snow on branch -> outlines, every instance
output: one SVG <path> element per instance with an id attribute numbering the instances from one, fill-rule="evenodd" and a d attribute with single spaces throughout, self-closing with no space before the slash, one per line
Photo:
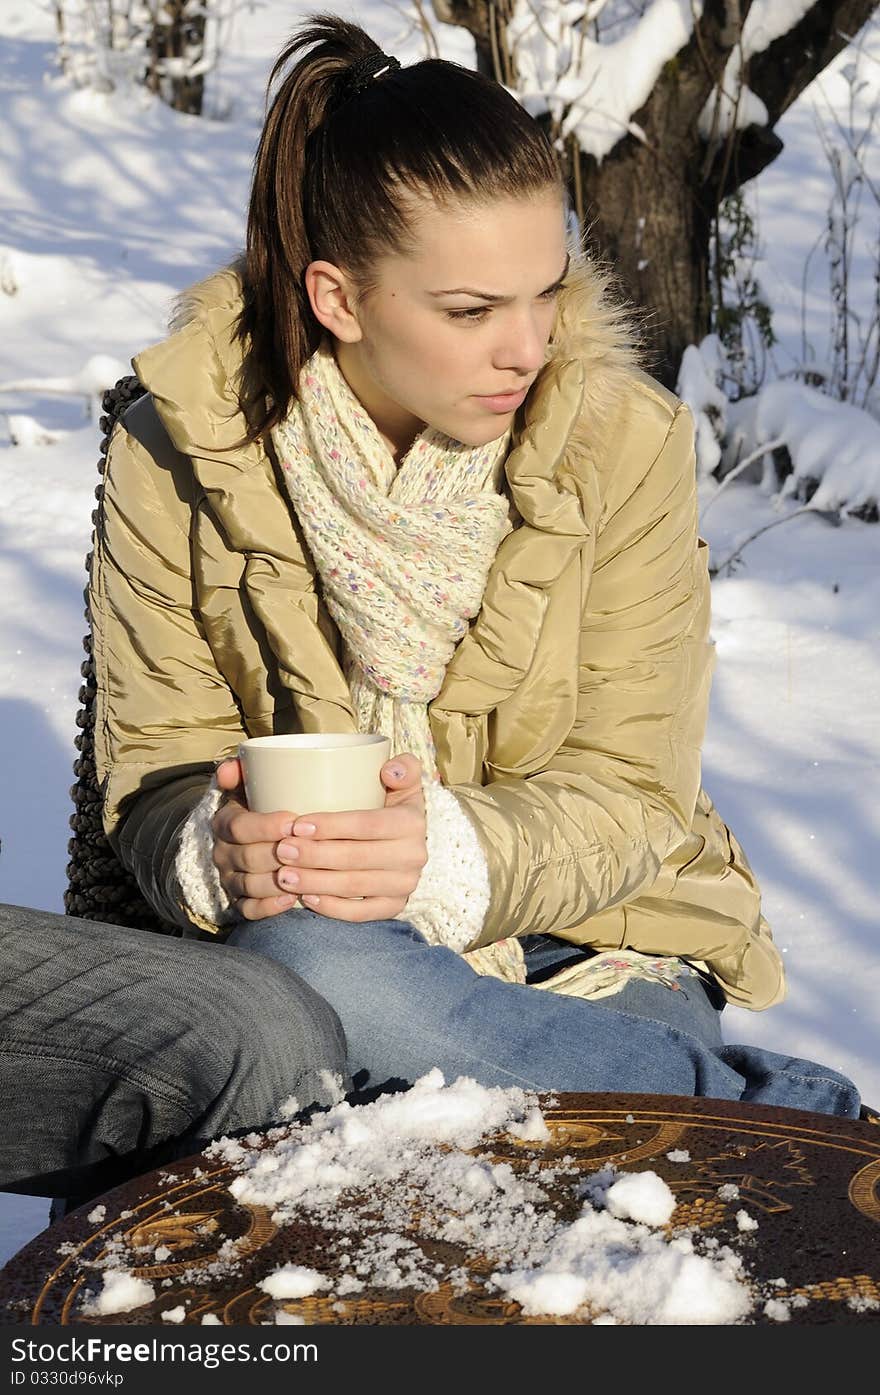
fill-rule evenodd
<path id="1" fill-rule="evenodd" d="M 550 113 L 557 136 L 575 136 L 581 149 L 601 161 L 633 127 L 633 115 L 645 105 L 665 66 L 688 44 L 703 14 L 703 0 L 516 0 L 505 30 L 511 70 L 516 74 L 516 94 L 533 116 Z M 792 30 L 820 0 L 753 0 L 722 77 L 706 104 L 698 124 L 702 138 L 713 141 L 725 138 L 731 130 L 753 124 L 768 125 L 770 117 L 764 102 L 747 87 L 744 77 L 750 59 Z"/>
<path id="2" fill-rule="evenodd" d="M 586 30 L 607 8 L 605 3 L 587 5 L 575 0 L 517 0 L 506 31 L 517 77 L 517 96 L 534 116 L 549 112 L 562 137 L 574 134 L 581 149 L 601 161 L 630 130 L 634 114 L 645 104 L 664 67 L 690 40 L 695 18 L 702 16 L 702 0 L 655 0 L 626 27 L 620 38 L 602 40 L 591 37 Z"/>
<path id="3" fill-rule="evenodd" d="M 766 125 L 769 121 L 769 114 L 764 103 L 745 83 L 743 73 L 750 59 L 794 28 L 818 0 L 753 0 L 743 25 L 740 41 L 730 54 L 722 79 L 707 101 L 700 118 L 699 129 L 704 139 L 723 139 L 733 129 L 741 129 L 751 124 Z"/>

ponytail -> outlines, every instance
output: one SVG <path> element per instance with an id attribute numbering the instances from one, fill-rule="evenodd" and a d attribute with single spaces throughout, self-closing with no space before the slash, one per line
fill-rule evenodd
<path id="1" fill-rule="evenodd" d="M 293 59 L 314 45 L 312 53 L 301 58 L 286 75 L 272 98 L 254 160 L 243 279 L 244 304 L 238 327 L 239 338 L 250 340 L 249 378 L 258 401 L 267 393 L 272 401 L 255 423 L 250 436 L 262 435 L 287 413 L 301 368 L 317 347 L 321 336 L 305 290 L 304 271 L 314 258 L 305 221 L 303 194 L 309 140 L 343 94 L 351 70 L 358 61 L 382 52 L 360 27 L 330 15 L 317 16 L 290 41 L 274 63 L 268 83 L 268 92 Z"/>

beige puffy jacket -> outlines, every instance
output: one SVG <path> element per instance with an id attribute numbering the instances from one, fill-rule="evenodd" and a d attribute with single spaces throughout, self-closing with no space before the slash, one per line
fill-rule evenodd
<path id="1" fill-rule="evenodd" d="M 516 526 L 497 552 L 479 614 L 456 650 L 429 713 L 441 774 L 472 821 L 487 861 L 493 895 L 477 945 L 527 933 L 552 934 L 593 946 L 678 955 L 707 964 L 732 1002 L 761 1009 L 783 997 L 782 963 L 760 911 L 760 894 L 742 850 L 700 787 L 700 760 L 712 666 L 706 545 L 698 539 L 692 421 L 687 407 L 634 366 L 622 320 L 606 301 L 600 276 L 582 267 L 564 291 L 549 359 L 520 413 L 505 471 Z M 238 397 L 243 347 L 234 335 L 241 285 L 232 267 L 194 289 L 182 327 L 133 362 L 149 394 L 131 408 L 112 438 L 91 583 L 91 604 L 99 690 L 95 743 L 107 835 L 159 913 L 197 934 L 172 872 L 180 831 L 219 760 L 246 736 L 288 731 L 355 730 L 337 632 L 321 600 L 320 585 L 272 457 L 262 443 L 241 447 L 245 424 Z M 541 986 L 577 994 L 576 967 Z"/>

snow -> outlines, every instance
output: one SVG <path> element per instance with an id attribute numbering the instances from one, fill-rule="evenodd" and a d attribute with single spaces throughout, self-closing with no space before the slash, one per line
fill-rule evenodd
<path id="1" fill-rule="evenodd" d="M 764 1313 L 774 1321 L 782 1323 L 790 1320 L 790 1305 L 783 1300 L 771 1299 L 764 1305 Z"/>
<path id="2" fill-rule="evenodd" d="M 655 1226 L 665 1225 L 671 1217 L 675 1207 L 675 1197 L 666 1183 L 653 1172 L 626 1175 L 613 1182 L 605 1194 L 604 1203 L 609 1212 L 618 1219 L 627 1219 Z"/>
<path id="3" fill-rule="evenodd" d="M 745 547 L 741 562 L 713 582 L 713 630 L 718 658 L 704 759 L 705 784 L 750 857 L 764 893 L 764 908 L 788 964 L 788 1000 L 767 1014 L 725 1009 L 724 1036 L 821 1061 L 854 1077 L 867 1101 L 880 1104 L 880 953 L 877 948 L 876 865 L 880 747 L 880 528 L 849 517 L 837 527 L 814 511 L 797 515 L 792 499 L 777 506 L 744 476 L 719 493 L 709 480 L 700 485 L 712 561 L 723 560 L 762 524 L 780 524 Z M 231 119 L 211 122 L 174 114 L 146 96 L 69 90 L 53 72 L 54 24 L 50 11 L 0 0 L 0 91 L 6 125 L 0 163 L 4 205 L 0 234 L 0 381 L 78 380 L 99 355 L 123 365 L 143 346 L 161 338 L 174 294 L 233 255 L 242 240 L 247 181 L 269 65 L 307 3 L 273 0 L 249 13 L 218 75 Z M 0 533 L 0 695 L 4 704 L 6 783 L 16 794 L 0 821 L 0 896 L 6 901 L 61 911 L 80 675 L 84 570 L 96 480 L 97 431 L 80 396 L 21 391 L 0 396 L 0 465 L 4 488 Z M 801 358 L 801 272 L 823 225 L 830 184 L 815 134 L 816 83 L 779 124 L 787 148 L 753 188 L 766 249 L 762 275 L 780 342 L 774 366 L 782 373 Z M 48 1200 L 0 1194 L 0 1261 L 14 1252 L 47 1223 Z M 805 329 L 818 359 L 826 356 L 827 285 L 814 256 L 808 280 Z M 399 45 L 400 14 L 375 0 L 357 11 L 383 44 L 404 59 L 418 56 L 417 40 Z M 841 111 L 848 99 L 844 56 L 819 80 L 827 101 Z M 462 29 L 439 29 L 443 55 L 472 62 L 472 44 Z M 504 1180 L 479 1171 L 458 1174 L 473 1193 L 502 1194 Z M 852 294 L 870 303 L 869 261 L 855 259 Z M 574 1285 L 593 1282 L 585 1260 L 571 1260 Z M 5 423 L 12 418 L 29 420 L 17 446 Z M 877 92 L 880 63 L 864 67 Z M 541 1124 L 521 1120 L 524 1139 Z M 867 50 L 880 56 L 880 28 Z M 601 1224 L 628 1224 L 600 1211 Z"/>
<path id="4" fill-rule="evenodd" d="M 567 1228 L 552 1249 L 545 1264 L 509 1275 L 494 1273 L 492 1279 L 530 1315 L 568 1316 L 584 1305 L 605 1307 L 616 1321 L 642 1325 L 734 1324 L 745 1318 L 753 1306 L 735 1257 L 728 1253 L 719 1259 L 696 1255 L 684 1244 L 671 1243 L 640 1226 L 627 1227 L 624 1222 L 597 1214 L 587 1214 Z"/>
<path id="5" fill-rule="evenodd" d="M 94 1292 L 90 1290 L 82 1306 L 82 1311 L 91 1316 L 107 1316 L 133 1310 L 153 1300 L 156 1295 L 153 1286 L 147 1282 L 124 1270 L 118 1269 L 108 1269 L 103 1273 L 101 1290 Z"/>
<path id="6" fill-rule="evenodd" d="M 699 345 L 688 345 L 683 353 L 675 391 L 690 407 L 694 420 L 698 471 L 704 477 L 709 476 L 723 459 L 720 438 L 725 431 L 729 406 L 727 398 L 719 384 L 724 362 L 724 349 L 718 336 L 711 334 L 703 339 Z"/>
<path id="7" fill-rule="evenodd" d="M 328 1285 L 326 1278 L 312 1268 L 293 1264 L 285 1264 L 274 1271 L 258 1282 L 257 1286 L 276 1299 L 293 1299 L 312 1295 Z"/>
<path id="8" fill-rule="evenodd" d="M 102 396 L 127 370 L 127 365 L 105 354 L 92 354 L 76 373 L 55 377 L 40 377 L 29 381 L 20 379 L 0 383 L 0 394 L 30 394 L 84 397 L 87 414 L 91 420 L 98 420 Z"/>
<path id="9" fill-rule="evenodd" d="M 747 420 L 741 418 L 732 434 L 732 449 L 750 452 L 770 440 L 782 441 L 789 453 L 793 469 L 783 484 L 781 500 L 798 491 L 808 479 L 820 484 L 809 502 L 814 509 L 854 512 L 868 505 L 880 506 L 880 423 L 863 408 L 836 401 L 814 388 L 798 382 L 778 381 L 766 385 L 757 396 L 754 411 Z M 772 458 L 765 456 L 764 482 L 776 483 Z"/>
<path id="10" fill-rule="evenodd" d="M 179 1324 L 184 1322 L 186 1315 L 186 1309 L 182 1304 L 162 1311 L 160 1317 L 162 1321 L 174 1324 Z M 149 1301 L 148 1297 L 141 1301 Z"/>
<path id="11" fill-rule="evenodd" d="M 872 1311 L 876 1311 L 880 1310 L 880 1300 L 864 1295 L 853 1295 L 847 1299 L 847 1306 L 850 1310 L 858 1313 Z"/>
<path id="12" fill-rule="evenodd" d="M 880 507 L 880 422 L 866 410 L 849 402 L 842 402 L 800 381 L 770 381 L 751 397 L 729 404 L 718 384 L 723 371 L 724 350 L 716 335 L 708 335 L 699 346 L 691 345 L 684 352 L 676 388 L 679 395 L 690 406 L 695 420 L 698 472 L 704 484 L 711 488 L 710 475 L 721 462 L 725 468 L 718 492 L 726 489 L 745 469 L 760 460 L 761 486 L 766 492 L 777 492 L 778 478 L 772 451 L 783 446 L 787 450 L 791 467 L 775 502 L 779 505 L 792 496 L 805 498 L 808 485 L 810 490 L 809 506 L 819 511 L 855 514 Z M 725 445 L 723 451 L 719 439 L 723 434 Z M 713 502 L 709 493 L 706 508 Z"/>
<path id="13" fill-rule="evenodd" d="M 582 149 L 601 161 L 631 128 L 633 114 L 644 105 L 663 67 L 689 41 L 695 18 L 702 14 L 702 0 L 655 0 L 622 37 L 601 42 L 572 30 L 572 24 L 583 15 L 583 4 L 559 4 L 554 0 L 518 0 L 506 30 L 519 80 L 518 89 L 522 102 L 534 116 L 548 110 L 561 125 L 561 136 L 575 134 Z"/>

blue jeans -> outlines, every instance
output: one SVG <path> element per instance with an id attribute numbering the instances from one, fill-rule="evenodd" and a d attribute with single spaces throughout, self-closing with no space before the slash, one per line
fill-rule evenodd
<path id="1" fill-rule="evenodd" d="M 392 1081 L 410 1082 L 437 1066 L 448 1081 L 465 1074 L 488 1086 L 519 1086 L 545 1091 L 661 1093 L 748 1101 L 858 1117 L 860 1098 L 851 1082 L 831 1069 L 757 1048 L 722 1044 L 718 1011 L 697 975 L 681 980 L 685 990 L 674 992 L 660 984 L 639 981 L 627 985 L 618 995 L 592 1002 L 478 975 L 453 950 L 430 946 L 409 923 L 394 920 L 352 924 L 298 908 L 273 918 L 237 924 L 228 939 L 231 944 L 275 959 L 296 972 L 336 1009 L 347 1037 L 349 1070 L 357 1085 L 379 1086 Z"/>
<path id="2" fill-rule="evenodd" d="M 0 1190 L 83 1199 L 173 1158 L 193 1154 L 218 1135 L 261 1128 L 279 1120 L 279 1106 L 292 1094 L 303 1107 L 334 1102 L 324 1072 L 345 1073 L 345 1044 L 338 1018 L 316 993 L 282 966 L 217 945 L 180 940 L 16 906 L 0 905 Z"/>

